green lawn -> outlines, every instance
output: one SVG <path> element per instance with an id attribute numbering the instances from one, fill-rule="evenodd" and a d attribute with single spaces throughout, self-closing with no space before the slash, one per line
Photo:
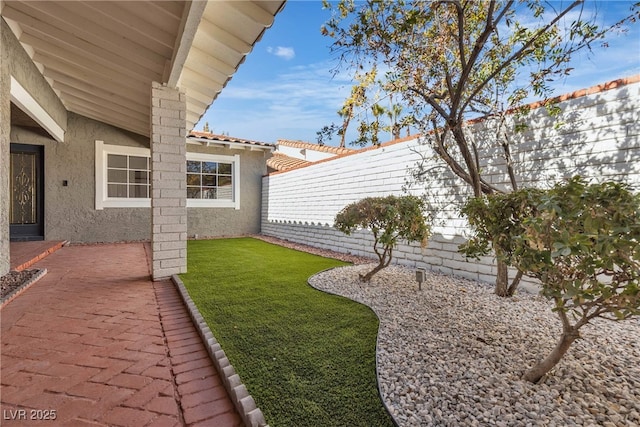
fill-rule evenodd
<path id="1" fill-rule="evenodd" d="M 314 289 L 307 284 L 308 277 L 324 269 L 345 265 L 341 262 L 277 246 L 252 238 L 193 241 L 188 242 L 188 273 L 180 275 L 192 298 L 270 425 L 275 427 L 330 426 L 393 426 L 377 393 L 375 373 L 375 348 L 378 320 L 369 308 L 340 297 L 329 295 Z"/>

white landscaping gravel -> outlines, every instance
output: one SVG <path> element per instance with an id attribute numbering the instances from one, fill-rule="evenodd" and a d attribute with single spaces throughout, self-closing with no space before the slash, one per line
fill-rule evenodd
<path id="1" fill-rule="evenodd" d="M 326 271 L 310 278 L 309 283 L 317 289 L 344 296 L 371 307 L 380 319 L 377 354 L 379 387 L 386 404 L 400 426 L 626 426 L 640 426 L 640 320 L 633 319 L 621 322 L 598 320 L 582 328 L 582 339 L 575 342 L 565 357 L 539 385 L 520 380 L 524 371 L 550 352 L 559 336 L 561 328 L 557 315 L 550 310 L 551 304 L 540 296 L 521 293 L 510 299 L 498 298 L 489 285 L 429 272 L 419 292 L 414 270 L 394 265 L 378 273 L 369 284 L 360 283 L 357 275 L 373 268 L 370 264 L 343 267 Z"/>

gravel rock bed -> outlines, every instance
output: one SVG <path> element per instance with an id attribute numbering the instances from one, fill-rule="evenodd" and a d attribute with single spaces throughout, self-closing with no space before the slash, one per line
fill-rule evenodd
<path id="1" fill-rule="evenodd" d="M 551 351 L 561 331 L 560 321 L 550 309 L 551 305 L 541 296 L 523 293 L 507 300 L 494 295 L 492 286 L 429 272 L 419 292 L 413 269 L 391 266 L 377 274 L 368 285 L 359 283 L 358 274 L 367 272 L 373 265 L 358 265 L 329 270 L 312 277 L 309 281 L 315 288 L 347 297 L 371 307 L 380 319 L 377 357 L 379 386 L 383 399 L 400 426 L 603 426 L 607 427 L 640 426 L 640 322 L 637 318 L 619 323 L 599 319 L 582 328 L 582 339 L 576 341 L 562 361 L 537 385 L 520 379 L 525 370 Z"/>
<path id="2" fill-rule="evenodd" d="M 24 287 L 31 283 L 38 275 L 42 274 L 42 270 L 38 269 L 29 269 L 31 270 L 16 271 L 12 271 L 0 277 L 0 302 L 4 302 L 20 291 Z"/>

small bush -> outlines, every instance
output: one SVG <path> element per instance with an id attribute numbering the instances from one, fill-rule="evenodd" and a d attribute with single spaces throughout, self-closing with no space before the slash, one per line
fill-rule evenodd
<path id="1" fill-rule="evenodd" d="M 425 214 L 425 202 L 417 196 L 388 196 L 384 197 L 369 197 L 348 205 L 338 213 L 335 219 L 335 227 L 349 236 L 355 229 L 367 229 L 371 231 L 374 237 L 374 249 L 379 261 L 378 265 L 364 276 L 360 275 L 361 281 L 368 282 L 373 275 L 390 264 L 393 251 L 399 239 L 403 239 L 409 242 L 421 242 L 422 248 L 426 246 L 427 240 L 430 235 L 430 217 Z"/>
<path id="2" fill-rule="evenodd" d="M 548 356 L 525 374 L 525 379 L 536 383 L 558 363 L 575 339 L 579 338 L 579 329 L 596 317 L 614 320 L 621 320 L 640 314 L 640 195 L 632 193 L 627 185 L 614 182 L 605 182 L 601 184 L 588 184 L 579 176 L 546 190 L 522 190 L 512 193 L 469 201 L 466 208 L 470 223 L 476 233 L 463 249 L 466 254 L 487 253 L 490 243 L 497 249 L 496 255 L 531 277 L 539 279 L 542 285 L 542 294 L 554 302 L 554 310 L 560 318 L 564 330 L 556 347 Z M 512 221 L 501 231 L 496 225 Z"/>

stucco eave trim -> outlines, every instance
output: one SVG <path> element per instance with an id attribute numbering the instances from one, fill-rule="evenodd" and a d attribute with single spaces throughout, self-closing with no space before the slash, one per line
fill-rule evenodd
<path id="1" fill-rule="evenodd" d="M 11 75 L 11 86 L 10 93 L 11 101 L 27 114 L 41 126 L 58 142 L 64 142 L 65 131 L 47 112 L 23 86 Z"/>

